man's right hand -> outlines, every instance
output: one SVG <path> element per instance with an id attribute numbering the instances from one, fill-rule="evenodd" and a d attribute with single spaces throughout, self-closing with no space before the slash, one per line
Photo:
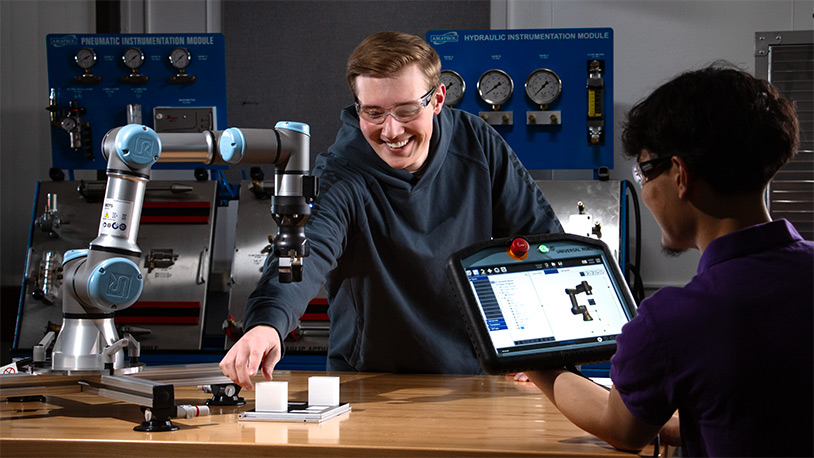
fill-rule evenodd
<path id="1" fill-rule="evenodd" d="M 262 365 L 262 372 L 265 380 L 271 380 L 273 368 L 281 357 L 281 345 L 279 333 L 273 327 L 260 325 L 251 329 L 242 336 L 228 352 L 219 364 L 221 371 L 235 383 L 248 390 L 253 390 L 253 385 L 250 378 L 256 374 L 258 366 Z"/>

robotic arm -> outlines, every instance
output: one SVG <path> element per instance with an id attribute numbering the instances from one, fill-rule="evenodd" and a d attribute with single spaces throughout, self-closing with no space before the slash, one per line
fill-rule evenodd
<path id="1" fill-rule="evenodd" d="M 318 191 L 317 178 L 309 174 L 310 164 L 310 130 L 307 124 L 292 122 L 278 122 L 274 129 L 247 129 L 231 128 L 221 132 L 205 132 L 201 134 L 159 134 L 164 151 L 173 157 L 161 161 L 218 163 L 237 164 L 243 162 L 255 164 L 275 164 L 275 187 L 271 208 L 271 214 L 278 227 L 278 233 L 274 241 L 273 254 L 279 258 L 280 272 L 279 281 L 283 283 L 302 281 L 302 258 L 309 256 L 310 248 L 303 229 L 310 216 L 310 204 Z M 215 147 L 219 157 L 214 154 Z"/>
<path id="2" fill-rule="evenodd" d="M 71 373 L 124 369 L 124 347 L 131 348 L 131 365 L 138 355 L 138 343 L 129 335 L 119 339 L 113 320 L 114 312 L 131 306 L 140 297 L 144 282 L 138 264 L 142 252 L 136 243 L 144 196 L 152 165 L 157 161 L 170 162 L 238 163 L 244 161 L 251 163 L 270 163 L 275 165 L 275 190 L 271 210 L 273 218 L 278 225 L 278 234 L 274 242 L 274 254 L 280 258 L 280 282 L 302 281 L 302 258 L 309 256 L 309 245 L 303 229 L 310 216 L 310 203 L 317 193 L 317 178 L 309 175 L 309 128 L 307 124 L 280 122 L 272 130 L 231 128 L 221 132 L 183 133 L 158 134 L 148 127 L 132 124 L 112 129 L 103 140 L 102 149 L 108 161 L 106 190 L 97 238 L 90 243 L 89 249 L 68 251 L 64 256 L 63 273 L 63 324 L 55 343 L 52 355 L 52 370 Z"/>
<path id="3" fill-rule="evenodd" d="M 569 297 L 572 305 L 571 312 L 575 315 L 582 314 L 583 318 L 583 321 L 591 321 L 593 320 L 586 306 L 580 306 L 577 301 L 576 296 L 579 294 L 584 293 L 589 296 L 592 295 L 592 287 L 587 281 L 583 281 L 573 289 L 566 288 L 565 292 Z"/>

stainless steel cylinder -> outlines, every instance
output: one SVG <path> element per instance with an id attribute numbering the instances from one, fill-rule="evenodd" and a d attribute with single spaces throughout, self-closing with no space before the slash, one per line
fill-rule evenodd
<path id="1" fill-rule="evenodd" d="M 139 222 L 142 209 L 145 190 L 149 177 L 138 176 L 131 174 L 126 174 L 109 169 L 107 184 L 98 233 L 98 237 L 91 242 L 91 247 L 101 247 L 123 251 L 130 255 L 140 256 L 141 252 L 137 244 Z"/>
<path id="2" fill-rule="evenodd" d="M 218 133 L 209 131 L 205 131 L 198 133 L 160 133 L 159 137 L 161 141 L 162 147 L 160 162 L 201 162 L 207 164 L 212 164 L 216 157 L 215 150 L 217 146 L 217 141 Z"/>
<path id="3" fill-rule="evenodd" d="M 142 108 L 140 104 L 127 104 L 127 124 L 142 124 Z"/>
<path id="4" fill-rule="evenodd" d="M 97 319 L 79 318 L 64 318 L 62 327 L 54 345 L 52 356 L 52 370 L 57 371 L 100 371 L 105 369 L 104 357 L 102 353 L 105 347 L 119 340 L 113 317 Z M 114 355 L 112 362 L 114 369 L 120 369 L 124 367 L 124 353 L 120 351 Z"/>

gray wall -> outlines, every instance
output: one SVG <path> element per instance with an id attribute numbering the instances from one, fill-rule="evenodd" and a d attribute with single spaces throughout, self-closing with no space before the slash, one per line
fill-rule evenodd
<path id="1" fill-rule="evenodd" d="M 48 88 L 45 43 L 46 34 L 54 32 L 83 33 L 91 31 L 95 23 L 95 7 L 92 1 L 25 1 L 0 0 L 0 365 L 8 363 L 10 343 L 12 339 L 19 297 L 17 288 L 21 285 L 36 181 L 48 179 L 48 171 L 51 165 L 50 140 L 50 127 L 45 109 L 48 103 Z"/>
<path id="2" fill-rule="evenodd" d="M 129 15 L 123 32 L 225 32 L 227 45 L 227 71 L 230 124 L 265 126 L 282 119 L 307 119 L 321 138 L 314 138 L 314 150 L 324 149 L 337 127 L 337 108 L 350 101 L 343 79 L 343 61 L 357 41 L 372 31 L 391 28 L 422 34 L 429 28 L 523 28 L 613 27 L 615 34 L 615 119 L 620 123 L 626 110 L 660 83 L 685 69 L 698 67 L 717 59 L 726 59 L 753 71 L 753 33 L 772 30 L 813 30 L 811 0 L 681 1 L 482 0 L 466 2 L 414 1 L 285 1 L 255 2 L 208 0 L 181 1 L 135 0 L 123 3 L 123 14 Z M 95 2 L 91 0 L 30 1 L 0 0 L 0 286 L 17 286 L 21 283 L 35 182 L 48 179 L 50 163 L 50 130 L 46 114 L 48 90 L 45 51 L 46 33 L 89 33 L 95 30 Z M 694 273 L 698 254 L 689 254 L 677 260 L 666 260 L 659 253 L 658 227 L 645 209 L 644 214 L 644 274 L 648 288 L 685 283 Z M 630 179 L 630 163 L 617 156 L 611 178 Z M 256 72 L 252 63 L 255 58 L 274 62 L 278 69 L 271 74 Z M 293 90 L 278 85 L 293 78 L 300 86 Z M 482 24 L 485 4 L 489 6 L 489 24 Z M 314 108 L 325 116 L 309 116 L 303 109 Z M 16 301 L 3 299 L 2 308 L 16 307 Z"/>
<path id="3" fill-rule="evenodd" d="M 229 123 L 234 126 L 268 128 L 281 120 L 305 122 L 311 125 L 311 149 L 314 154 L 324 151 L 332 144 L 340 124 L 339 115 L 340 109 L 354 102 L 344 77 L 347 58 L 358 43 L 368 35 L 383 30 L 398 30 L 424 37 L 427 30 L 440 29 L 489 28 L 490 4 L 485 1 L 449 0 L 441 2 L 436 0 L 396 2 L 392 1 L 338 1 L 332 0 L 259 2 L 230 0 L 224 3 L 223 26 L 226 42 Z"/>

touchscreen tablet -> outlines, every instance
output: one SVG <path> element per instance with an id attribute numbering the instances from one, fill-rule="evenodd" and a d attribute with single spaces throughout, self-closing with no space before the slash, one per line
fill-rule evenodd
<path id="1" fill-rule="evenodd" d="M 498 374 L 607 361 L 616 350 L 616 337 L 620 334 L 622 326 L 635 316 L 635 304 L 622 274 L 607 245 L 599 240 L 568 234 L 547 234 L 493 240 L 477 244 L 453 254 L 448 260 L 448 273 L 456 293 L 473 344 L 483 369 L 488 373 Z"/>

